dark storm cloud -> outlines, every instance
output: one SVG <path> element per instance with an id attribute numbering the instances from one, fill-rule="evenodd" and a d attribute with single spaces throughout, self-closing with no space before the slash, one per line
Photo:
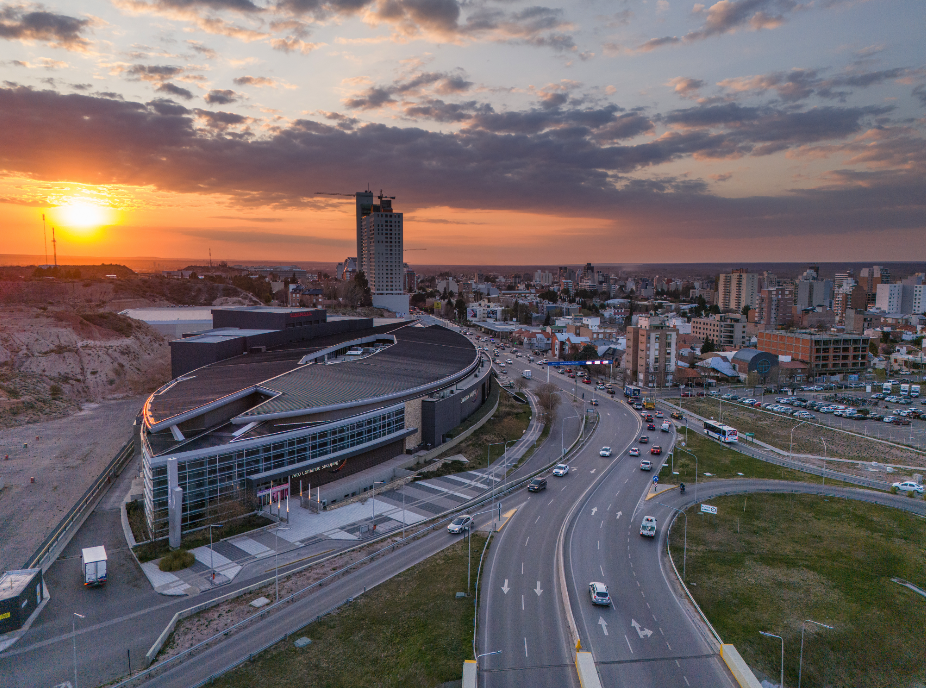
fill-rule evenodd
<path id="1" fill-rule="evenodd" d="M 236 102 L 240 96 L 235 91 L 226 89 L 212 89 L 205 97 L 206 102 L 213 105 L 226 105 Z"/>
<path id="2" fill-rule="evenodd" d="M 187 89 L 178 86 L 170 82 L 162 82 L 155 90 L 159 92 L 162 92 L 188 100 L 192 99 L 194 96 L 192 92 Z"/>
<path id="3" fill-rule="evenodd" d="M 0 38 L 11 40 L 32 40 L 41 41 L 73 51 L 85 51 L 90 44 L 84 36 L 85 32 L 92 24 L 90 20 L 77 18 L 46 11 L 40 8 L 28 8 L 24 6 L 0 6 Z"/>
<path id="4" fill-rule="evenodd" d="M 408 211 L 433 206 L 534 211 L 541 206 L 549 214 L 647 218 L 647 226 L 677 222 L 689 232 L 703 229 L 705 236 L 738 236 L 826 228 L 839 233 L 866 229 L 922 227 L 926 194 L 926 147 L 914 131 L 875 129 L 862 136 L 859 129 L 875 110 L 855 108 L 817 108 L 805 112 L 742 108 L 678 110 L 663 117 L 682 127 L 641 143 L 617 146 L 597 141 L 610 126 L 632 132 L 648 127 L 642 113 L 625 113 L 616 108 L 560 113 L 559 126 L 507 124 L 507 132 L 472 126 L 450 134 L 364 123 L 347 132 L 330 123 L 301 119 L 260 136 L 223 132 L 222 127 L 247 125 L 241 115 L 190 110 L 164 99 L 145 104 L 14 87 L 0 89 L 0 168 L 41 179 L 69 179 L 82 183 L 122 183 L 183 193 L 222 194 L 241 206 L 304 207 L 318 201 L 307 190 L 326 187 L 350 189 L 357 185 L 357 159 L 369 178 L 388 178 Z M 701 179 L 648 174 L 656 164 L 695 157 L 727 157 L 764 153 L 763 146 L 800 147 L 825 139 L 833 149 L 869 157 L 870 169 L 862 184 L 849 175 L 833 175 L 832 188 L 795 192 L 777 197 L 728 199 L 712 196 Z M 539 109 L 532 117 L 554 117 L 558 113 Z"/>

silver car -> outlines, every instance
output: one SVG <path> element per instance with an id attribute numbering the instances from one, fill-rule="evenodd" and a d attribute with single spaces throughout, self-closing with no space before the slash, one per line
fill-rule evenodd
<path id="1" fill-rule="evenodd" d="M 454 519 L 448 526 L 448 532 L 452 534 L 458 534 L 467 531 L 471 527 L 473 520 L 471 516 L 467 515 L 461 515 Z"/>

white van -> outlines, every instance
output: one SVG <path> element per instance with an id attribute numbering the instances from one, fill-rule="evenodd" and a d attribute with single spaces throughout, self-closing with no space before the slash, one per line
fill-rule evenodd
<path id="1" fill-rule="evenodd" d="M 531 379 L 532 377 L 532 371 L 530 370 L 524 370 L 522 373 L 522 377 L 526 379 Z"/>

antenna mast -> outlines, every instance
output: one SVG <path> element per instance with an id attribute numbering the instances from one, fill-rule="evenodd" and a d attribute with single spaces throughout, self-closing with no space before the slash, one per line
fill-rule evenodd
<path id="1" fill-rule="evenodd" d="M 45 253 L 45 265 L 47 265 L 47 231 L 45 221 L 45 214 L 42 214 L 43 226 L 44 251 Z"/>
<path id="2" fill-rule="evenodd" d="M 211 248 L 209 248 L 209 260 L 210 270 L 212 270 L 212 263 L 211 252 Z"/>
<path id="3" fill-rule="evenodd" d="M 56 228 L 52 227 L 53 238 L 52 242 L 53 246 L 54 258 L 54 263 L 55 267 L 57 267 L 56 244 L 55 233 L 55 229 Z"/>

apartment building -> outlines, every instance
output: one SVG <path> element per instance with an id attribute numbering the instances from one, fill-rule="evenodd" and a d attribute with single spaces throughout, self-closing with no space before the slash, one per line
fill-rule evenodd
<path id="1" fill-rule="evenodd" d="M 752 308 L 756 308 L 759 292 L 759 274 L 749 273 L 744 269 L 738 269 L 729 274 L 722 274 L 718 276 L 718 305 L 721 310 L 733 310 L 739 312 L 747 305 Z"/>
<path id="2" fill-rule="evenodd" d="M 714 342 L 717 348 L 721 350 L 729 348 L 739 349 L 748 345 L 750 337 L 747 333 L 746 324 L 740 316 L 725 314 L 720 314 L 706 317 L 692 319 L 691 328 L 691 334 L 702 340 L 709 338 Z"/>
<path id="3" fill-rule="evenodd" d="M 757 307 L 756 321 L 767 328 L 773 328 L 790 324 L 793 320 L 794 288 L 790 285 L 762 288 Z"/>
<path id="4" fill-rule="evenodd" d="M 807 375 L 811 378 L 822 376 L 838 376 L 863 373 L 866 368 L 869 342 L 869 337 L 851 334 L 769 331 L 764 331 L 757 334 L 758 350 L 782 356 L 789 356 L 794 360 L 800 361 L 808 365 Z"/>
<path id="5" fill-rule="evenodd" d="M 648 387 L 670 387 L 674 381 L 678 331 L 651 317 L 648 327 L 628 327 L 626 333 L 626 354 L 623 360 L 623 365 L 628 371 L 630 380 L 641 386 Z"/>

